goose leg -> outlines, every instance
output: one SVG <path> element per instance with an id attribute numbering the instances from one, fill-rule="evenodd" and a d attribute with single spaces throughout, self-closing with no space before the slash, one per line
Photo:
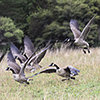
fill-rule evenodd
<path id="1" fill-rule="evenodd" d="M 90 53 L 89 47 L 88 49 L 87 47 L 88 53 Z"/>
<path id="2" fill-rule="evenodd" d="M 83 49 L 84 54 L 86 54 L 86 51 Z"/>
<path id="3" fill-rule="evenodd" d="M 68 80 L 66 79 L 62 79 L 62 81 Z"/>

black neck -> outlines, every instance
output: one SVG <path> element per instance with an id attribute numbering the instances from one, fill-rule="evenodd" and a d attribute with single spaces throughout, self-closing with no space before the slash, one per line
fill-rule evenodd
<path id="1" fill-rule="evenodd" d="M 17 59 L 21 62 L 19 63 L 23 63 L 21 59 L 19 57 Z"/>
<path id="2" fill-rule="evenodd" d="M 24 55 L 27 60 L 28 58 L 24 52 L 23 56 Z"/>
<path id="3" fill-rule="evenodd" d="M 55 63 L 54 65 L 58 70 L 59 68 Z"/>
<path id="4" fill-rule="evenodd" d="M 11 70 L 13 74 L 15 74 L 14 70 L 12 68 L 9 70 Z"/>
<path id="5" fill-rule="evenodd" d="M 65 71 L 71 74 L 70 68 L 68 66 L 65 70 L 64 68 Z"/>
<path id="6" fill-rule="evenodd" d="M 0 58 L 0 62 L 1 62 L 3 58 L 5 55 L 6 54 L 2 54 L 2 56 Z"/>

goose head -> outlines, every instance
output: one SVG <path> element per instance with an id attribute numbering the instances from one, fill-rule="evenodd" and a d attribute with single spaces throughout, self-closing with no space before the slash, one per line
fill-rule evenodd
<path id="1" fill-rule="evenodd" d="M 7 66 L 6 71 L 10 70 L 10 67 L 8 67 Z"/>
<path id="2" fill-rule="evenodd" d="M 49 66 L 51 67 L 52 66 L 56 67 L 58 70 L 59 68 L 56 64 L 52 63 L 51 63 Z"/>
<path id="3" fill-rule="evenodd" d="M 10 71 L 8 70 L 12 71 L 13 74 L 16 74 L 14 70 L 12 68 L 8 67 L 7 66 L 6 71 Z"/>
<path id="4" fill-rule="evenodd" d="M 52 63 L 48 66 L 54 66 L 54 63 Z"/>

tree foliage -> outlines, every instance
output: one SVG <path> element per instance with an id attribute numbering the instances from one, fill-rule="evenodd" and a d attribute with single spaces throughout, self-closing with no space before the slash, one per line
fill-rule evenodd
<path id="1" fill-rule="evenodd" d="M 23 31 L 17 28 L 16 27 L 14 24 L 14 23 L 10 18 L 4 17 L 0 17 L 0 48 L 2 48 L 4 46 L 8 46 L 10 42 L 21 42 L 21 38 L 23 37 Z"/>
<path id="2" fill-rule="evenodd" d="M 100 0 L 60 0 L 16 0 L 0 0 L 0 15 L 10 17 L 15 23 L 16 27 L 20 28 L 24 33 L 24 35 L 28 35 L 34 43 L 35 45 L 39 45 L 43 43 L 46 43 L 50 38 L 54 44 L 57 40 L 61 42 L 63 42 L 65 38 L 73 38 L 73 35 L 71 29 L 70 31 L 70 27 L 69 23 L 71 19 L 75 19 L 78 20 L 80 27 L 79 27 L 81 31 L 88 22 L 94 15 L 95 14 L 97 14 L 96 18 L 94 20 L 93 24 L 92 24 L 90 33 L 87 38 L 87 40 L 90 44 L 90 46 L 99 46 L 100 42 L 99 43 L 100 37 Z M 20 36 L 20 32 L 18 32 L 19 34 L 18 34 L 20 38 Z M 12 34 L 6 33 L 7 36 L 7 34 L 11 35 Z"/>

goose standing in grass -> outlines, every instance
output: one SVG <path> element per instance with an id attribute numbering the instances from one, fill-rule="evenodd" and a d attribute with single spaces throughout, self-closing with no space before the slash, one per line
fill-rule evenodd
<path id="1" fill-rule="evenodd" d="M 86 51 L 84 49 L 87 49 L 88 50 L 88 54 L 89 52 L 90 54 L 89 45 L 85 40 L 85 39 L 90 31 L 90 28 L 93 21 L 96 16 L 96 13 L 92 18 L 87 24 L 84 28 L 82 32 L 81 33 L 79 29 L 79 25 L 77 21 L 78 20 L 75 20 L 71 19 L 70 23 L 70 27 L 74 35 L 74 40 L 68 39 L 64 40 L 67 41 L 72 41 L 79 47 L 83 48 L 83 52 L 86 54 Z"/>
<path id="2" fill-rule="evenodd" d="M 7 63 L 9 67 L 8 66 L 6 70 L 9 70 L 12 71 L 13 74 L 13 78 L 16 81 L 20 83 L 26 83 L 26 84 L 29 84 L 29 82 L 28 82 L 30 79 L 29 79 L 30 77 L 27 78 L 25 77 L 24 71 L 27 64 L 30 63 L 31 60 L 37 57 L 37 56 L 39 56 L 40 54 L 46 50 L 51 46 L 49 45 L 47 48 L 45 48 L 41 51 L 38 54 L 34 55 L 34 52 L 31 54 L 31 56 L 26 60 L 23 65 L 21 65 L 21 67 L 15 62 L 15 60 L 12 54 L 12 52 L 9 52 L 7 56 Z M 34 55 L 34 56 L 33 55 Z"/>
<path id="3" fill-rule="evenodd" d="M 62 81 L 64 81 L 68 79 L 68 80 L 71 79 L 75 79 L 75 77 L 72 77 L 78 75 L 78 71 L 79 73 L 80 71 L 72 66 L 68 66 L 64 68 L 57 67 L 59 66 L 53 63 L 52 63 L 48 66 L 52 66 L 54 67 L 50 67 L 44 70 L 39 72 L 39 73 L 34 74 L 32 77 L 33 77 L 39 74 L 44 73 L 55 73 L 62 77 L 65 77 L 67 79 L 62 79 Z"/>

